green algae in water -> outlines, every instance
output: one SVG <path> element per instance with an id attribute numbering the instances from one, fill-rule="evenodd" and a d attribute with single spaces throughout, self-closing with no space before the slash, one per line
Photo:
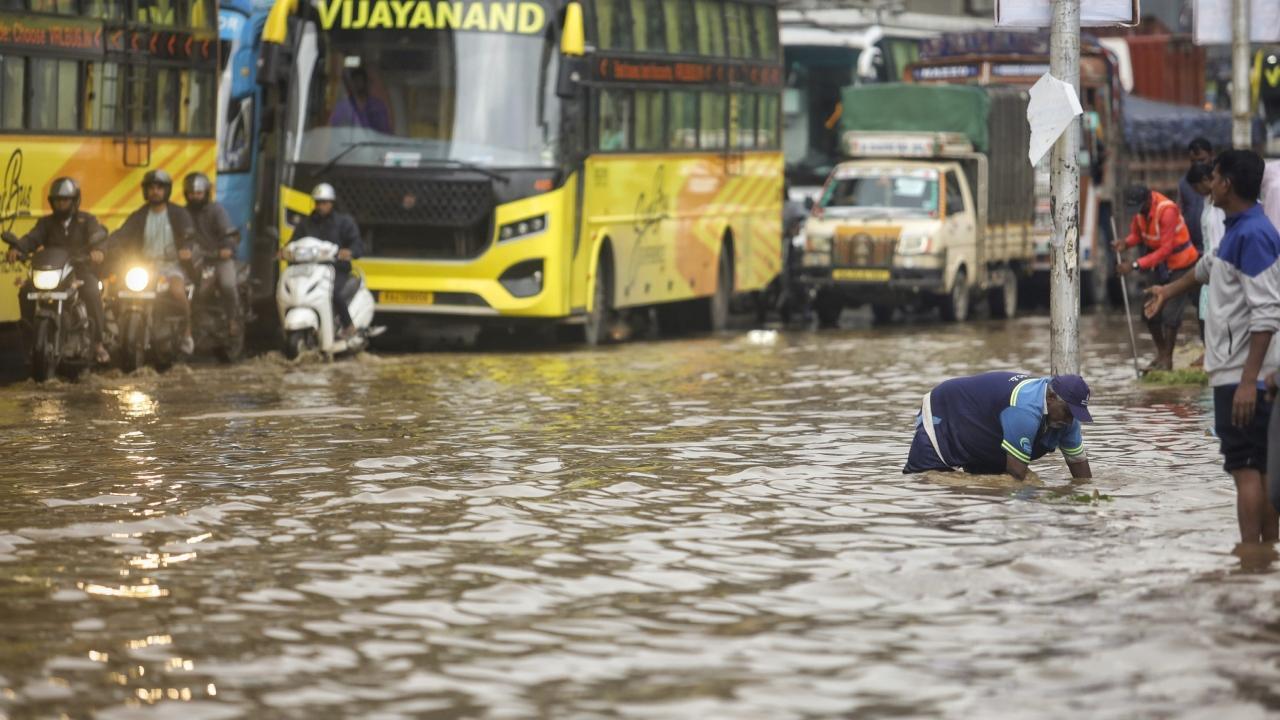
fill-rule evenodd
<path id="1" fill-rule="evenodd" d="M 1141 383 L 1150 385 L 1183 385 L 1188 386 L 1207 385 L 1209 375 L 1201 369 L 1195 368 L 1184 368 L 1170 371 L 1162 370 L 1152 370 L 1142 374 Z"/>

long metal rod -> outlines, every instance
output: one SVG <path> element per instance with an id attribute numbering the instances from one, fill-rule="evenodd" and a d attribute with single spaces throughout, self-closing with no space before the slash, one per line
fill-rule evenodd
<path id="1" fill-rule="evenodd" d="M 1232 82 L 1231 99 L 1232 121 L 1232 146 L 1237 149 L 1249 149 L 1252 144 L 1252 132 L 1250 112 L 1250 0 L 1233 0 L 1232 7 Z"/>
<path id="2" fill-rule="evenodd" d="M 1053 146 L 1051 177 L 1053 224 L 1050 285 L 1051 337 L 1050 360 L 1052 375 L 1079 374 L 1079 221 L 1080 215 L 1079 200 L 1080 178 L 1078 159 L 1080 138 L 1078 120 L 1073 120 Z M 1050 41 L 1050 72 L 1055 78 L 1072 86 L 1078 95 L 1080 68 L 1080 0 L 1054 0 Z"/>
<path id="3" fill-rule="evenodd" d="M 1141 373 L 1136 342 L 1136 336 L 1133 328 L 1129 294 L 1126 275 L 1120 274 L 1121 289 L 1132 353 L 1135 375 L 1141 379 Z M 1111 237 L 1113 244 L 1118 238 L 1115 217 L 1112 215 L 1110 219 Z M 1117 261 L 1121 256 L 1117 253 Z"/>

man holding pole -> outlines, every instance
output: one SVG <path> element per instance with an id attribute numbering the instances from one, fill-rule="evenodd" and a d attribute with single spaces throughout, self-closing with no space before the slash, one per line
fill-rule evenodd
<path id="1" fill-rule="evenodd" d="M 1279 513 L 1268 501 L 1262 473 L 1267 469 L 1267 425 L 1271 410 L 1262 381 L 1280 368 L 1280 343 L 1271 342 L 1280 325 L 1280 236 L 1258 203 L 1264 169 L 1263 158 L 1248 150 L 1232 150 L 1222 153 L 1215 162 L 1211 180 L 1211 201 L 1226 212 L 1226 231 L 1215 254 L 1206 255 L 1197 262 L 1194 273 L 1185 274 L 1172 283 L 1150 288 L 1144 314 L 1149 318 L 1158 317 L 1166 303 L 1191 291 L 1197 284 L 1209 286 L 1205 366 L 1213 387 L 1216 431 L 1224 458 L 1224 469 L 1233 476 L 1237 490 L 1237 516 L 1243 543 L 1273 542 L 1280 538 Z"/>
<path id="2" fill-rule="evenodd" d="M 1192 243 L 1188 228 L 1176 203 L 1163 195 L 1144 186 L 1137 185 L 1127 188 L 1125 195 L 1126 210 L 1133 213 L 1130 234 L 1124 239 L 1117 239 L 1114 248 L 1118 254 L 1140 243 L 1150 251 L 1130 264 L 1120 259 L 1117 271 L 1122 276 L 1137 270 L 1153 272 L 1157 282 L 1166 283 L 1175 282 L 1188 274 L 1199 258 L 1199 253 Z M 1166 304 L 1158 317 L 1148 317 L 1148 327 L 1156 347 L 1156 357 L 1148 369 L 1172 370 L 1174 348 L 1188 298 L 1183 295 Z"/>

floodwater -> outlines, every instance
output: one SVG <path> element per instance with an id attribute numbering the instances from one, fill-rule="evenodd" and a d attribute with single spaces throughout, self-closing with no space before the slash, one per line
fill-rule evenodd
<path id="1" fill-rule="evenodd" d="M 162 376 L 110 377 L 40 388 L 25 382 L 0 389 L 0 716 L 15 718 L 396 718 L 1215 717 L 1260 717 L 1280 710 L 1280 581 L 1263 553 L 1235 554 L 1234 495 L 1208 432 L 1207 393 L 1201 388 L 1149 389 L 1134 383 L 1122 319 L 1086 317 L 1081 334 L 1097 423 L 1084 436 L 1098 480 L 1074 486 L 1055 457 L 1037 463 L 1041 485 L 900 475 L 918 398 L 942 378 L 991 369 L 1047 370 L 1047 319 L 796 333 L 735 333 L 694 340 L 636 342 L 606 349 L 426 354 L 291 366 L 266 357 L 237 368 L 179 368 Z"/>

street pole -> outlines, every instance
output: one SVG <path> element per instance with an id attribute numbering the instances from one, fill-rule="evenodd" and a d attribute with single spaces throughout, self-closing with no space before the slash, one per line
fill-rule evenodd
<path id="1" fill-rule="evenodd" d="M 1050 363 L 1052 375 L 1079 374 L 1079 189 L 1080 185 L 1078 120 L 1073 120 L 1053 146 L 1051 160 L 1051 181 L 1053 224 L 1050 285 L 1051 335 Z M 1080 0 L 1053 0 L 1050 46 L 1050 74 L 1079 91 L 1080 49 Z"/>
<path id="2" fill-rule="evenodd" d="M 1252 147 L 1252 133 L 1250 111 L 1250 37 L 1249 20 L 1250 0 L 1233 0 L 1232 7 L 1232 85 L 1231 98 L 1232 120 L 1232 144 L 1235 149 L 1247 149 Z"/>

